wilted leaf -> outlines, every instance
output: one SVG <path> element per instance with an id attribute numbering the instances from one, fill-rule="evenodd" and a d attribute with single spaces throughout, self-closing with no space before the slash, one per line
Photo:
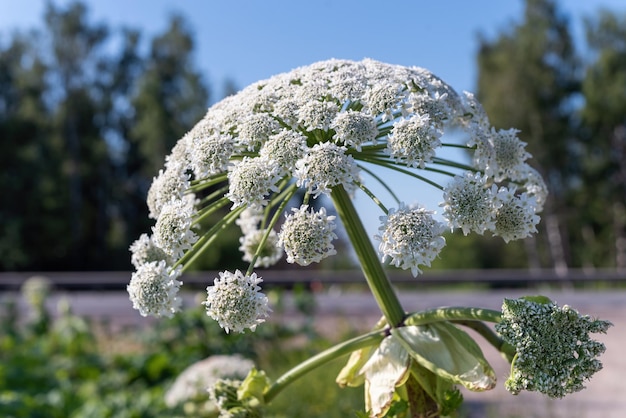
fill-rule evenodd
<path id="1" fill-rule="evenodd" d="M 372 417 L 380 417 L 384 415 L 391 405 L 396 387 L 402 384 L 408 376 L 410 360 L 408 352 L 398 340 L 392 336 L 388 336 L 383 341 L 360 371 L 365 377 L 365 399 L 366 407 Z"/>
<path id="2" fill-rule="evenodd" d="M 496 379 L 494 371 L 484 357 L 480 348 L 469 335 L 448 322 L 438 322 L 429 325 L 409 326 L 393 329 L 392 336 L 399 341 L 414 359 L 421 365 L 441 377 L 462 385 L 473 391 L 482 391 L 492 389 L 495 385 Z"/>

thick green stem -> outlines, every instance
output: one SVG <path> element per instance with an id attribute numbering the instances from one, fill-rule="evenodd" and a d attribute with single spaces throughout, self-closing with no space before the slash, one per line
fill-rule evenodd
<path id="1" fill-rule="evenodd" d="M 512 361 L 513 357 L 516 353 L 515 347 L 509 344 L 505 341 L 494 331 L 488 326 L 484 322 L 472 320 L 453 320 L 452 323 L 464 326 L 474 330 L 479 334 L 498 351 L 499 351 L 508 362 Z"/>
<path id="2" fill-rule="evenodd" d="M 502 311 L 481 308 L 459 307 L 447 307 L 445 308 L 438 308 L 412 313 L 407 316 L 405 320 L 405 325 L 421 325 L 439 321 L 469 320 L 480 321 L 484 321 L 498 324 L 501 320 Z"/>
<path id="3" fill-rule="evenodd" d="M 266 403 L 271 401 L 278 393 L 295 380 L 303 376 L 313 370 L 335 359 L 359 349 L 377 344 L 385 337 L 385 330 L 378 330 L 354 338 L 338 344 L 310 358 L 291 369 L 276 380 L 264 394 L 264 398 Z"/>
<path id="4" fill-rule="evenodd" d="M 357 255 L 363 272 L 371 291 L 388 323 L 393 327 L 400 326 L 404 318 L 405 313 L 395 293 L 379 259 L 378 255 L 373 247 L 371 242 L 350 197 L 343 187 L 339 185 L 332 189 L 331 195 L 336 209 Z"/>

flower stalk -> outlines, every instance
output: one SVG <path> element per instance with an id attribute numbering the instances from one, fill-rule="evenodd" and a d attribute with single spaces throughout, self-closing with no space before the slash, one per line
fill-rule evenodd
<path id="1" fill-rule="evenodd" d="M 347 233 L 356 253 L 366 280 L 376 301 L 387 321 L 393 327 L 398 326 L 402 323 L 405 313 L 395 292 L 372 245 L 370 240 L 350 197 L 341 185 L 334 188 L 331 196 L 338 214 L 343 223 Z"/>

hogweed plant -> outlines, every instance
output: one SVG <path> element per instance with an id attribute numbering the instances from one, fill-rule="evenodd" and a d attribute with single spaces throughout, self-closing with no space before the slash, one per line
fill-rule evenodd
<path id="1" fill-rule="evenodd" d="M 383 315 L 373 331 L 341 343 L 314 356 L 273 381 L 261 371 L 253 369 L 246 379 L 223 381 L 209 389 L 223 417 L 254 417 L 292 381 L 340 356 L 350 356 L 337 378 L 339 386 L 365 386 L 365 408 L 369 416 L 427 417 L 452 415 L 462 402 L 459 385 L 476 392 L 493 389 L 497 377 L 475 341 L 460 327 L 469 325 L 504 354 L 513 365 L 505 387 L 515 394 L 523 390 L 539 391 L 555 398 L 583 389 L 583 382 L 602 367 L 598 358 L 605 346 L 589 338 L 589 333 L 606 332 L 610 322 L 592 319 L 540 296 L 504 301 L 501 311 L 467 307 L 405 312 L 385 272 L 384 263 L 408 270 L 416 277 L 436 258 L 445 245 L 444 232 L 458 229 L 464 234 L 494 234 L 506 242 L 526 238 L 535 232 L 548 191 L 539 173 L 526 162 L 531 157 L 515 129 L 495 130 L 472 93 L 459 94 L 426 69 L 391 65 L 375 61 L 328 60 L 297 69 L 254 84 L 212 106 L 202 120 L 176 144 L 150 188 L 147 200 L 150 217 L 156 220 L 151 235 L 144 234 L 130 247 L 135 271 L 127 288 L 132 302 L 141 315 L 171 316 L 180 309 L 180 276 L 233 223 L 241 228 L 241 249 L 248 271 L 223 271 L 207 289 L 206 312 L 227 332 L 253 331 L 272 314 L 256 269 L 271 266 L 284 256 L 287 262 L 305 266 L 335 255 L 336 225 L 340 219 L 360 264 L 365 279 Z M 386 183 L 384 169 L 405 174 L 404 188 L 421 181 L 440 194 L 443 222 L 434 217 L 435 210 L 399 201 L 394 185 Z M 379 246 L 376 252 L 352 201 L 358 192 L 372 200 L 380 210 Z M 205 220 L 227 206 L 231 210 L 216 223 L 206 228 Z M 470 158 L 450 159 L 444 150 L 461 147 Z M 384 202 L 366 183 L 379 183 L 391 202 Z M 449 141 L 449 132 L 461 132 L 466 143 Z"/>

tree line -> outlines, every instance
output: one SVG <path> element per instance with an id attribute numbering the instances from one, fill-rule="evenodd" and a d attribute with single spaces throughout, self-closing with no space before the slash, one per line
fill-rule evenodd
<path id="1" fill-rule="evenodd" d="M 526 0 L 523 18 L 493 39 L 481 37 L 476 59 L 478 68 L 477 95 L 495 127 L 506 129 L 513 127 L 520 130 L 520 138 L 528 144 L 527 148 L 534 158 L 533 162 L 546 181 L 550 194 L 543 213 L 538 235 L 507 247 L 491 239 L 474 238 L 462 244 L 453 238 L 448 244 L 459 245 L 470 254 L 465 261 L 480 267 L 513 267 L 554 268 L 561 273 L 572 267 L 591 269 L 601 267 L 626 268 L 626 9 L 620 13 L 602 10 L 584 19 L 585 43 L 577 45 L 572 36 L 571 23 L 554 0 Z"/>
<path id="2" fill-rule="evenodd" d="M 137 29 L 127 28 L 115 31 L 103 24 L 90 21 L 87 6 L 75 2 L 64 9 L 50 2 L 46 6 L 43 29 L 4 37 L 0 46 L 0 116 L 1 160 L 0 185 L 3 195 L 0 204 L 0 270 L 61 270 L 122 269 L 128 267 L 128 245 L 149 228 L 146 213 L 145 197 L 152 178 L 163 164 L 163 159 L 177 140 L 205 114 L 209 98 L 207 83 L 193 63 L 194 42 L 190 29 L 182 17 L 172 16 L 165 31 L 150 40 L 147 52 L 141 51 L 142 35 Z"/>
<path id="3" fill-rule="evenodd" d="M 189 26 L 181 16 L 171 16 L 167 29 L 149 40 L 147 51 L 142 33 L 133 27 L 114 30 L 104 24 L 90 21 L 87 7 L 78 1 L 64 8 L 47 3 L 42 29 L 0 35 L 0 191 L 0 270 L 114 270 L 130 268 L 128 245 L 150 227 L 145 201 L 148 188 L 174 143 L 204 115 L 210 99 L 208 83 L 194 64 L 194 40 Z M 584 45 L 578 45 L 572 38 L 571 23 L 553 0 L 526 0 L 524 14 L 520 20 L 493 38 L 479 37 L 477 95 L 496 128 L 518 128 L 550 190 L 538 236 L 506 247 L 494 238 L 450 236 L 438 268 L 547 267 L 564 270 L 570 267 L 626 267 L 626 15 L 603 10 L 585 20 L 586 35 Z M 237 244 L 236 240 L 227 244 L 231 250 Z"/>

